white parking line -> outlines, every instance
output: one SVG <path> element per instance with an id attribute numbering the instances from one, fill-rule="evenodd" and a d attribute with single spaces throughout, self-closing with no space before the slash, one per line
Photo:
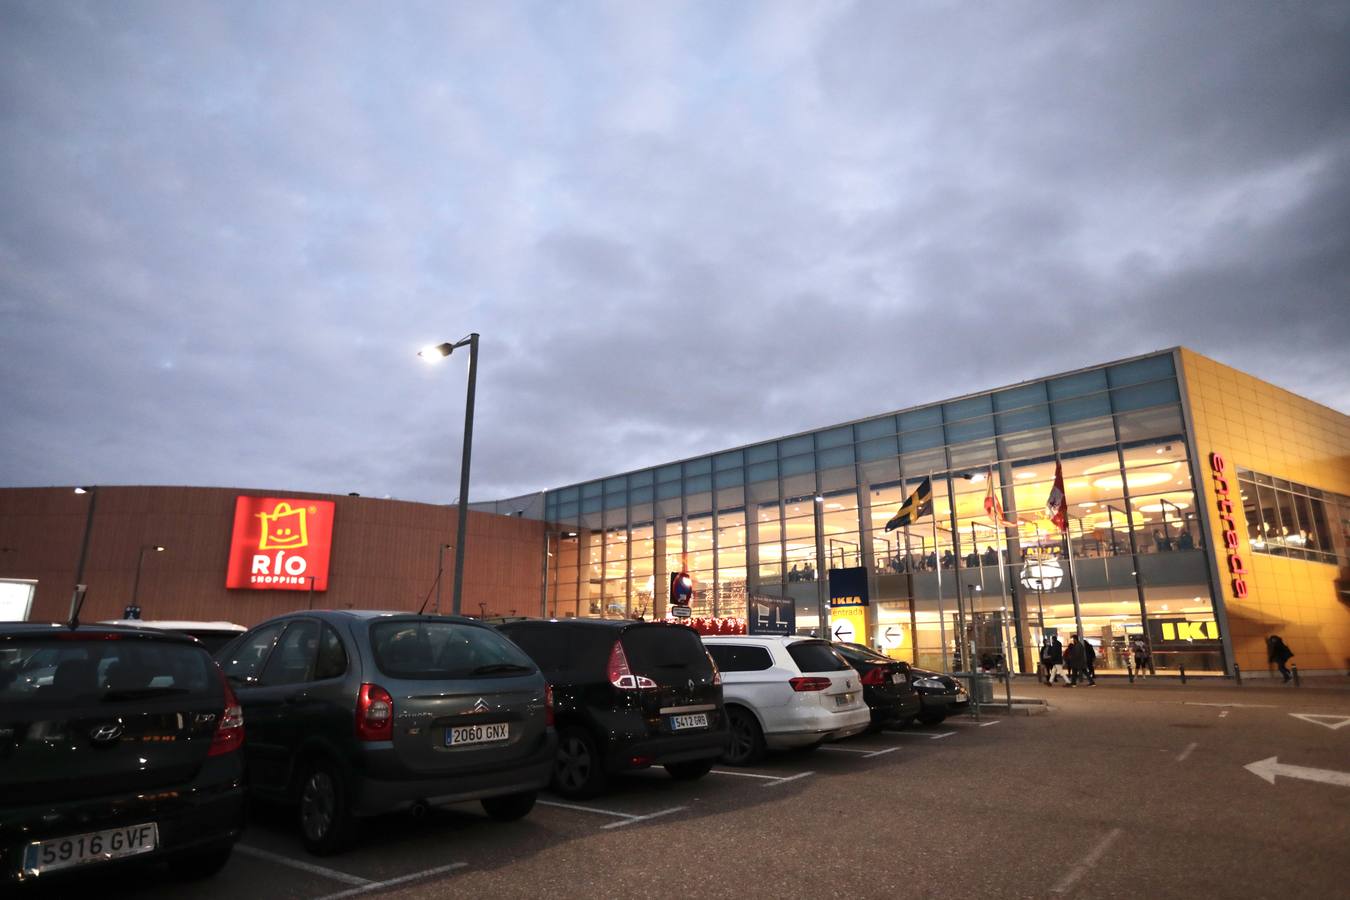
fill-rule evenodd
<path id="1" fill-rule="evenodd" d="M 603 829 L 610 829 L 627 826 L 638 822 L 652 819 L 663 816 L 686 809 L 683 805 L 644 815 L 630 816 L 626 819 L 622 821 L 612 823 L 602 826 Z"/>
<path id="2" fill-rule="evenodd" d="M 866 754 L 864 758 L 870 758 L 896 751 L 900 748 L 897 746 L 896 746 L 874 751 Z"/>
<path id="3" fill-rule="evenodd" d="M 820 750 L 839 752 L 849 752 L 866 754 L 870 752 L 869 750 L 858 748 L 831 746 L 823 746 L 818 748 Z"/>
<path id="4" fill-rule="evenodd" d="M 1229 713 L 1229 710 L 1225 709 L 1219 712 L 1219 717 L 1222 718 L 1227 717 Z"/>
<path id="5" fill-rule="evenodd" d="M 398 884 L 431 877 L 435 875 L 466 867 L 467 863 L 457 862 L 382 881 L 369 883 L 363 886 L 323 896 L 318 900 L 337 900 L 387 888 Z"/>
<path id="6" fill-rule="evenodd" d="M 235 844 L 235 850 L 250 856 L 287 866 L 348 884 L 365 887 L 376 883 L 370 880 L 332 869 L 288 857 L 243 844 Z"/>
<path id="7" fill-rule="evenodd" d="M 907 731 L 905 732 L 894 732 L 897 736 L 916 737 L 920 737 L 934 740 L 952 736 L 958 732 L 945 732 L 936 734 L 932 734 L 925 732 L 917 732 Z"/>
<path id="8" fill-rule="evenodd" d="M 1191 742 L 1176 758 L 1176 762 L 1183 762 L 1197 747 L 1199 742 Z"/>
<path id="9" fill-rule="evenodd" d="M 762 786 L 769 787 L 776 786 L 783 783 L 793 781 L 813 775 L 814 771 L 808 771 L 789 776 L 780 778 L 776 781 L 770 782 Z"/>
<path id="10" fill-rule="evenodd" d="M 737 776 L 771 780 L 775 781 L 782 780 L 782 776 L 767 775 L 754 773 L 714 769 L 710 770 L 710 774 Z"/>
<path id="11" fill-rule="evenodd" d="M 1107 834 L 1088 854 L 1085 858 L 1066 874 L 1064 878 L 1052 889 L 1052 893 L 1066 893 L 1105 852 L 1113 841 L 1122 834 L 1122 829 L 1117 827 Z"/>

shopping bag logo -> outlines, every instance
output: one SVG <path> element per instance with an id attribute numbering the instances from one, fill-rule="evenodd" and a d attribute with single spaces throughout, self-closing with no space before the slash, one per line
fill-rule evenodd
<path id="1" fill-rule="evenodd" d="M 261 519 L 261 535 L 258 546 L 258 550 L 293 549 L 308 546 L 307 511 L 304 507 L 293 509 L 286 501 L 277 504 L 271 513 L 257 513 L 257 517 Z"/>

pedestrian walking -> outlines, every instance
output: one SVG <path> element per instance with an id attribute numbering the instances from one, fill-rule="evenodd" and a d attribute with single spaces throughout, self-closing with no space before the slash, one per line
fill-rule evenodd
<path id="1" fill-rule="evenodd" d="M 1084 658 L 1084 673 L 1088 681 L 1089 686 L 1095 686 L 1095 666 L 1096 652 L 1090 640 L 1084 639 L 1082 646 Z"/>
<path id="2" fill-rule="evenodd" d="M 1071 636 L 1070 644 L 1064 649 L 1064 658 L 1069 670 L 1069 677 L 1067 686 L 1077 686 L 1079 679 L 1083 676 L 1085 661 L 1083 646 L 1079 639 L 1078 635 Z"/>
<path id="3" fill-rule="evenodd" d="M 1144 671 L 1147 667 L 1151 674 L 1155 674 L 1151 658 L 1151 651 L 1145 639 L 1141 636 L 1135 636 L 1131 644 L 1131 652 L 1133 656 L 1136 678 L 1145 678 Z"/>
<path id="4" fill-rule="evenodd" d="M 1041 678 L 1047 685 L 1051 683 L 1051 672 L 1053 651 L 1051 641 L 1047 636 L 1043 641 L 1039 653 L 1039 657 L 1041 668 Z"/>
<path id="5" fill-rule="evenodd" d="M 1269 662 L 1276 665 L 1283 677 L 1284 683 L 1288 683 L 1292 677 L 1287 664 L 1289 659 L 1295 655 L 1278 635 L 1270 635 L 1267 640 Z"/>
<path id="6" fill-rule="evenodd" d="M 1063 678 L 1066 685 L 1070 682 L 1064 666 L 1065 659 L 1064 655 L 1065 650 L 1057 635 L 1052 640 L 1050 647 L 1050 657 L 1047 684 L 1053 684 L 1056 677 Z"/>

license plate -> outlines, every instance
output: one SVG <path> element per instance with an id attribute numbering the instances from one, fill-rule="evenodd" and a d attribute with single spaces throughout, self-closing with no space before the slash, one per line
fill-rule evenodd
<path id="1" fill-rule="evenodd" d="M 707 714 L 699 713 L 698 714 L 676 715 L 671 717 L 671 726 L 672 730 L 678 730 L 700 728 L 708 728 L 708 722 Z"/>
<path id="2" fill-rule="evenodd" d="M 79 865 L 131 856 L 154 851 L 158 844 L 157 823 L 141 824 L 30 843 L 24 850 L 23 869 L 25 875 L 31 876 Z"/>
<path id="3" fill-rule="evenodd" d="M 509 738 L 509 723 L 495 723 L 489 724 L 453 727 L 446 731 L 446 746 L 461 746 L 504 741 Z"/>
<path id="4" fill-rule="evenodd" d="M 853 699 L 853 694 L 849 693 L 836 695 L 836 706 L 845 706 L 850 704 Z"/>
<path id="5" fill-rule="evenodd" d="M 892 678 L 892 682 L 895 684 L 905 684 L 907 680 L 904 674 L 898 673 L 893 673 Z"/>

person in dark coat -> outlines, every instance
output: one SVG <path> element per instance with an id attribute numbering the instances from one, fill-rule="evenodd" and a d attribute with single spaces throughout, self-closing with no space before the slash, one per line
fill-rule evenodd
<path id="1" fill-rule="evenodd" d="M 1077 686 L 1079 679 L 1083 676 L 1085 668 L 1085 657 L 1082 644 L 1076 634 L 1071 639 L 1069 644 L 1064 651 L 1064 658 L 1069 670 L 1069 680 L 1067 686 Z"/>
<path id="2" fill-rule="evenodd" d="M 1095 686 L 1095 666 L 1096 652 L 1091 642 L 1085 639 L 1082 644 L 1084 659 L 1084 673 L 1087 677 L 1089 686 Z"/>
<path id="3" fill-rule="evenodd" d="M 1039 656 L 1043 672 L 1043 679 L 1046 684 L 1050 684 L 1053 656 L 1052 644 L 1049 638 L 1044 639 L 1040 649 Z"/>
<path id="4" fill-rule="evenodd" d="M 1294 654 L 1281 638 L 1277 635 L 1272 635 L 1267 638 L 1269 663 L 1276 665 L 1283 677 L 1284 683 L 1288 683 L 1292 677 L 1287 664 Z"/>
<path id="5" fill-rule="evenodd" d="M 1063 677 L 1067 686 L 1069 681 L 1064 668 L 1065 657 L 1064 659 L 1065 650 L 1057 635 L 1055 635 L 1049 647 L 1049 667 L 1047 677 L 1047 684 L 1053 684 L 1055 677 Z"/>

